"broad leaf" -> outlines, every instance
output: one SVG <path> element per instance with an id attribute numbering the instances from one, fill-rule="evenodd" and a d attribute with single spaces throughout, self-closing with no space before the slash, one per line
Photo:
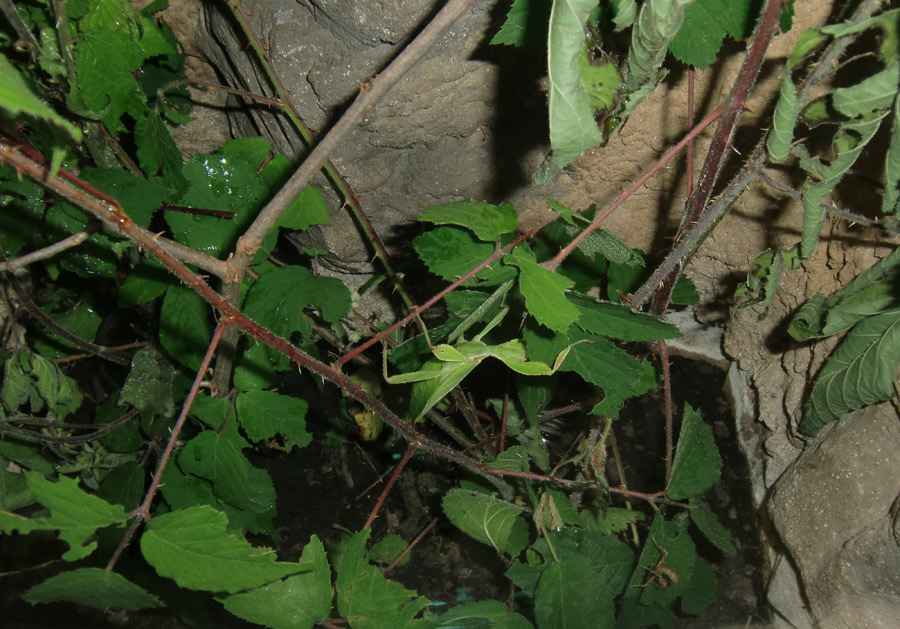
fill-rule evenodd
<path id="1" fill-rule="evenodd" d="M 438 227 L 413 239 L 413 246 L 419 256 L 432 273 L 450 282 L 455 281 L 488 259 L 495 251 L 495 245 L 477 241 L 467 230 L 450 227 Z M 491 284 L 500 283 L 515 275 L 514 270 L 496 263 L 478 272 L 477 278 Z M 466 285 L 474 283 L 471 278 Z"/>
<path id="2" fill-rule="evenodd" d="M 866 405 L 890 399 L 894 394 L 893 382 L 900 365 L 900 309 L 894 309 L 862 320 L 853 328 L 822 369 L 815 383 L 805 408 L 800 430 L 807 435 L 814 436 L 825 425 L 846 413 Z"/>
<path id="3" fill-rule="evenodd" d="M 532 629 L 533 625 L 524 617 L 517 613 L 508 611 L 506 604 L 500 601 L 492 600 L 486 600 L 477 602 L 460 605 L 438 616 L 433 616 L 420 625 L 422 629 L 448 629 L 488 627 L 492 629 Z"/>
<path id="4" fill-rule="evenodd" d="M 304 549 L 299 565 L 305 571 L 276 582 L 219 600 L 229 612 L 245 620 L 276 629 L 299 629 L 310 628 L 327 618 L 331 610 L 331 572 L 322 543 L 314 534 Z"/>
<path id="5" fill-rule="evenodd" d="M 215 493 L 224 501 L 240 509 L 261 513 L 274 511 L 275 491 L 267 472 L 252 466 L 232 439 L 225 435 L 220 435 L 213 431 L 204 431 L 189 441 L 179 454 L 178 461 L 182 470 L 212 482 Z"/>
<path id="6" fill-rule="evenodd" d="M 152 347 L 146 347 L 137 352 L 133 357 L 129 374 L 121 391 L 118 402 L 119 407 L 131 405 L 141 410 L 151 410 L 164 416 L 169 417 L 173 415 L 175 408 L 173 396 L 174 368 Z"/>
<path id="7" fill-rule="evenodd" d="M 736 40 L 746 36 L 755 16 L 750 15 L 750 9 L 758 10 L 758 5 L 748 0 L 696 0 L 684 9 L 684 21 L 681 28 L 669 44 L 669 49 L 678 60 L 688 65 L 704 70 L 714 61 L 725 36 L 729 35 Z"/>
<path id="8" fill-rule="evenodd" d="M 509 233 L 515 229 L 518 218 L 514 207 L 509 203 L 494 205 L 484 202 L 474 202 L 470 200 L 465 200 L 438 205 L 428 206 L 419 217 L 420 221 L 442 225 L 451 224 L 470 228 L 479 240 L 495 243 L 501 234 Z"/>
<path id="9" fill-rule="evenodd" d="M 612 599 L 603 588 L 603 582 L 592 572 L 590 562 L 585 558 L 574 556 L 558 562 L 551 562 L 541 575 L 534 598 L 535 614 L 539 627 L 549 629 L 564 628 L 593 627 L 600 629 L 615 627 L 615 607 Z"/>
<path id="10" fill-rule="evenodd" d="M 649 341 L 681 337 L 681 333 L 677 326 L 661 321 L 658 317 L 635 311 L 628 306 L 602 302 L 580 295 L 572 295 L 570 299 L 582 313 L 576 324 L 585 331 L 627 341 Z"/>
<path id="11" fill-rule="evenodd" d="M 722 463 L 711 428 L 705 424 L 701 415 L 686 403 L 681 429 L 676 447 L 671 474 L 667 489 L 667 495 L 675 501 L 699 495 L 714 485 L 720 475 Z"/>
<path id="12" fill-rule="evenodd" d="M 160 575 L 173 579 L 179 586 L 190 589 L 233 593 L 267 584 L 304 570 L 301 564 L 275 562 L 275 553 L 270 549 L 253 547 L 244 540 L 226 532 L 227 520 L 225 514 L 205 505 L 153 517 L 141 539 L 141 550 L 144 557 Z"/>
<path id="13" fill-rule="evenodd" d="M 195 292 L 179 285 L 170 287 L 167 291 L 162 303 L 160 314 L 160 340 L 163 347 L 171 357 L 193 370 L 199 369 L 212 336 L 211 321 L 212 310 L 208 303 Z"/>
<path id="14" fill-rule="evenodd" d="M 97 529 L 125 521 L 127 515 L 121 506 L 112 505 L 97 497 L 86 493 L 78 487 L 77 481 L 63 476 L 55 483 L 47 480 L 41 475 L 26 471 L 24 476 L 37 501 L 51 511 L 49 517 L 30 519 L 0 511 L 0 530 L 9 534 L 16 530 L 24 534 L 34 530 L 58 530 L 60 539 L 67 543 L 70 548 L 62 557 L 67 561 L 75 561 L 90 555 L 95 549 L 97 545 L 96 541 L 88 542 Z"/>
<path id="15" fill-rule="evenodd" d="M 65 602 L 88 606 L 104 611 L 116 609 L 137 610 L 163 606 L 158 598 L 119 574 L 98 568 L 80 568 L 56 575 L 29 589 L 22 598 L 33 605 L 42 603 Z"/>
<path id="16" fill-rule="evenodd" d="M 515 556 L 522 550 L 527 542 L 528 525 L 521 516 L 525 512 L 522 508 L 489 495 L 458 489 L 451 489 L 442 501 L 444 512 L 455 526 L 475 539 L 484 543 L 492 545 L 496 550 Z"/>
<path id="17" fill-rule="evenodd" d="M 579 310 L 566 297 L 566 290 L 574 285 L 572 281 L 539 265 L 523 255 L 514 255 L 507 259 L 508 263 L 519 267 L 520 271 L 519 286 L 525 300 L 527 310 L 539 323 L 556 332 L 565 332 L 579 317 Z"/>
<path id="18" fill-rule="evenodd" d="M 352 537 L 342 553 L 337 568 L 337 578 L 335 586 L 339 614 L 348 619 L 353 629 L 380 629 L 384 627 L 401 627 L 411 622 L 413 616 L 431 602 L 424 597 L 418 597 L 414 591 L 404 589 L 400 583 L 386 580 L 380 570 L 365 561 L 366 550 L 365 545 L 371 529 L 365 529 Z"/>
<path id="19" fill-rule="evenodd" d="M 258 391 L 252 391 L 237 395 L 236 408 L 241 426 L 251 440 L 257 442 L 272 438 L 280 434 L 285 438 L 285 449 L 288 453 L 295 447 L 304 447 L 312 441 L 312 436 L 306 429 L 305 416 L 309 405 L 303 400 L 274 392 Z"/>
<path id="20" fill-rule="evenodd" d="M 81 141 L 81 130 L 63 118 L 31 91 L 21 76 L 4 55 L 0 54 L 0 107 L 11 114 L 25 113 L 32 116 L 46 120 L 60 128 L 66 133 L 77 143 Z"/>
<path id="21" fill-rule="evenodd" d="M 690 514 L 691 518 L 701 532 L 718 548 L 730 556 L 734 556 L 737 552 L 731 540 L 731 534 L 726 528 L 722 526 L 716 517 L 712 512 L 697 496 L 690 498 Z"/>

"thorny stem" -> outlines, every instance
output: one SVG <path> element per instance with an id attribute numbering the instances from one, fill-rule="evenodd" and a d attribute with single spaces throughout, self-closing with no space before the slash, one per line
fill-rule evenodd
<path id="1" fill-rule="evenodd" d="M 603 221 L 662 168 L 681 150 L 710 124 L 725 113 L 722 108 L 717 108 L 687 134 L 684 138 L 668 151 L 643 175 L 633 184 L 621 194 L 617 200 L 594 218 L 590 225 L 586 228 L 568 244 L 551 260 L 543 264 L 544 267 L 553 270 L 577 247 L 580 242 L 601 225 Z"/>
<path id="2" fill-rule="evenodd" d="M 339 358 L 335 363 L 338 368 L 359 354 L 388 336 L 396 330 L 406 325 L 418 315 L 432 306 L 479 272 L 494 262 L 502 258 L 520 244 L 537 233 L 551 222 L 556 220 L 557 215 L 530 231 L 521 235 L 508 245 L 498 250 L 488 258 L 431 298 L 420 306 L 415 306 L 412 312 L 388 328 L 368 340 L 350 352 Z"/>
<path id="3" fill-rule="evenodd" d="M 711 197 L 714 186 L 724 164 L 726 153 L 730 146 L 746 101 L 755 82 L 784 5 L 784 0 L 767 0 L 762 15 L 750 44 L 743 64 L 737 77 L 718 127 L 706 156 L 705 162 L 692 195 L 687 202 L 680 232 L 688 231 L 700 218 Z M 650 310 L 651 314 L 660 315 L 665 311 L 674 285 L 680 272 L 680 268 L 674 268 L 666 277 L 662 287 L 656 290 Z"/>
<path id="4" fill-rule="evenodd" d="M 384 572 L 389 572 L 399 564 L 403 559 L 424 537 L 434 526 L 438 522 L 439 518 L 435 517 L 431 521 L 416 537 L 393 562 L 385 568 Z"/>
<path id="5" fill-rule="evenodd" d="M 422 435 L 387 408 L 382 401 L 366 392 L 338 369 L 318 361 L 267 329 L 252 321 L 211 288 L 201 277 L 193 273 L 159 244 L 154 237 L 135 225 L 114 199 L 92 197 L 60 176 L 49 179 L 45 170 L 31 169 L 24 172 L 35 178 L 37 182 L 57 192 L 86 211 L 101 219 L 110 230 L 127 236 L 154 255 L 185 284 L 221 312 L 222 320 L 247 333 L 293 360 L 300 366 L 330 381 L 382 418 L 412 446 L 425 449 L 439 457 L 456 463 L 482 476 L 495 485 L 504 497 L 511 496 L 510 488 L 493 474 L 485 471 L 486 466 L 480 461 Z M 8 162 L 15 166 L 23 161 L 21 153 L 4 141 L 0 135 L 0 162 Z M 530 234 L 525 234 L 507 248 L 513 247 Z M 430 302 L 436 302 L 442 294 Z M 426 307 L 418 307 L 418 313 Z"/>
<path id="6" fill-rule="evenodd" d="M 673 438 L 673 408 L 670 367 L 666 342 L 661 339 L 658 343 L 663 376 L 663 387 L 665 411 L 665 423 L 666 445 L 665 459 L 666 467 L 666 486 L 668 486 L 671 477 L 672 465 L 672 458 L 674 449 Z"/>
<path id="7" fill-rule="evenodd" d="M 391 476 L 378 499 L 364 525 L 363 529 L 370 528 L 391 489 L 396 482 L 415 450 L 415 447 L 409 447 L 400 461 L 396 466 Z"/>
<path id="8" fill-rule="evenodd" d="M 191 389 L 180 414 L 175 424 L 171 430 L 169 438 L 149 487 L 141 504 L 131 515 L 135 516 L 131 526 L 110 559 L 105 569 L 108 572 L 112 571 L 120 555 L 127 546 L 140 525 L 151 518 L 150 508 L 160 485 L 161 477 L 170 459 L 191 407 L 199 391 L 200 385 L 204 378 L 223 333 L 230 324 L 229 319 L 223 319 L 217 326 L 200 367 L 197 372 Z"/>
<path id="9" fill-rule="evenodd" d="M 90 228 L 75 233 L 62 240 L 41 249 L 32 252 L 25 255 L 19 256 L 8 262 L 0 263 L 0 271 L 6 271 L 13 272 L 40 260 L 48 259 L 68 249 L 79 245 L 89 238 L 92 232 Z"/>
<path id="10" fill-rule="evenodd" d="M 254 256 L 266 234 L 273 228 L 278 219 L 322 167 L 337 145 L 351 128 L 356 125 L 363 116 L 422 56 L 451 24 L 474 5 L 474 0 L 450 0 L 423 30 L 388 67 L 369 82 L 361 86 L 360 93 L 340 119 L 319 142 L 301 165 L 260 213 L 238 242 L 235 255 L 230 264 L 231 277 L 228 282 L 239 282 L 240 278 Z"/>

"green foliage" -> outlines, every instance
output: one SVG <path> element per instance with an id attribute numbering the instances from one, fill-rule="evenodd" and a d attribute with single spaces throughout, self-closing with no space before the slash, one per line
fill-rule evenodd
<path id="1" fill-rule="evenodd" d="M 704 423 L 701 416 L 688 405 L 686 405 L 680 434 L 677 445 L 667 492 L 670 497 L 677 500 L 698 496 L 712 487 L 718 479 L 721 471 L 722 461 L 715 443 L 711 428 Z"/>
<path id="2" fill-rule="evenodd" d="M 479 541 L 489 544 L 499 551 L 515 556 L 523 549 L 526 543 L 527 525 L 522 517 L 524 510 L 507 502 L 486 494 L 458 489 L 453 489 L 443 498 L 443 508 L 446 515 L 457 527 Z"/>
<path id="3" fill-rule="evenodd" d="M 753 25 L 754 15 L 750 12 L 757 7 L 751 0 L 696 0 L 687 6 L 684 12 L 684 25 L 669 42 L 669 49 L 676 58 L 683 63 L 704 70 L 714 61 L 726 35 L 738 40 L 748 36 Z"/>
<path id="4" fill-rule="evenodd" d="M 60 602 L 68 602 L 92 607 L 104 611 L 119 609 L 130 610 L 137 610 L 162 606 L 161 600 L 137 585 L 133 584 L 120 574 L 96 568 L 79 568 L 52 577 L 31 588 L 23 597 L 27 601 L 33 605 L 41 603 Z"/>

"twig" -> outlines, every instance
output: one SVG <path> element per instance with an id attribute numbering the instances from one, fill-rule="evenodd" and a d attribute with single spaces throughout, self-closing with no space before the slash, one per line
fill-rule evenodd
<path id="1" fill-rule="evenodd" d="M 663 376 L 663 386 L 665 413 L 665 425 L 666 447 L 665 457 L 666 469 L 666 485 L 667 487 L 671 477 L 672 467 L 672 459 L 674 450 L 673 435 L 673 408 L 670 367 L 666 342 L 661 339 L 658 343 Z"/>
<path id="2" fill-rule="evenodd" d="M 0 420 L 0 433 L 8 433 L 43 442 L 67 444 L 88 442 L 99 438 L 111 432 L 124 424 L 139 413 L 139 409 L 133 409 L 121 417 L 98 428 L 94 425 L 56 422 L 34 418 L 11 418 Z M 63 437 L 38 433 L 33 431 L 3 424 L 10 423 L 40 425 L 50 428 L 85 430 L 91 428 L 96 428 L 94 431 L 84 435 Z"/>
<path id="3" fill-rule="evenodd" d="M 102 219 L 110 230 L 119 233 L 126 233 L 121 227 L 127 223 L 132 229 L 132 234 L 140 232 L 144 241 L 151 240 L 176 259 L 195 266 L 218 277 L 225 277 L 227 270 L 227 263 L 204 253 L 159 236 L 133 224 L 116 200 L 95 189 L 87 183 L 63 169 L 59 169 L 56 177 L 50 178 L 49 164 L 45 158 L 17 141 L 0 133 L 0 161 L 10 164 L 18 173 L 26 175 L 47 189 L 87 212 Z M 141 241 L 132 236 L 135 241 Z"/>
<path id="4" fill-rule="evenodd" d="M 33 252 L 14 258 L 7 262 L 0 263 L 0 271 L 5 271 L 14 272 L 37 261 L 48 259 L 68 249 L 79 245 L 89 238 L 93 230 L 89 226 L 88 228 L 71 235 L 64 239 L 53 244 Z"/>
<path id="5" fill-rule="evenodd" d="M 700 218 L 710 199 L 716 181 L 724 164 L 726 152 L 731 145 L 738 122 L 746 101 L 755 82 L 783 7 L 783 0 L 767 0 L 762 15 L 749 46 L 744 62 L 732 88 L 729 99 L 709 149 L 692 197 L 688 200 L 682 222 L 680 233 L 689 230 Z M 665 310 L 680 269 L 674 267 L 663 282 L 663 286 L 656 290 L 650 310 L 652 314 L 662 314 Z"/>
<path id="6" fill-rule="evenodd" d="M 474 0 L 450 0 L 425 28 L 388 67 L 368 83 L 362 85 L 358 96 L 336 124 L 321 140 L 291 177 L 260 213 L 238 242 L 235 255 L 230 264 L 230 282 L 238 282 L 267 234 L 273 227 L 281 215 L 322 167 L 337 145 L 351 128 L 356 125 L 363 116 L 422 56 L 437 40 L 446 29 L 474 5 Z"/>
<path id="7" fill-rule="evenodd" d="M 577 247 L 579 243 L 602 224 L 605 219 L 648 180 L 668 163 L 672 158 L 701 132 L 724 113 L 721 108 L 717 108 L 687 134 L 684 138 L 668 151 L 642 176 L 619 196 L 619 198 L 594 218 L 590 225 L 586 228 L 567 245 L 550 261 L 543 264 L 546 268 L 553 270 Z"/>
<path id="8" fill-rule="evenodd" d="M 436 516 L 416 537 L 393 562 L 385 568 L 384 573 L 389 572 L 400 563 L 424 537 L 434 526 L 438 522 L 438 518 Z"/>
<path id="9" fill-rule="evenodd" d="M 670 274 L 678 267 L 682 267 L 686 257 L 694 251 L 744 190 L 760 173 L 760 169 L 767 159 L 763 141 L 755 150 L 748 163 L 715 201 L 709 206 L 700 219 L 686 231 L 680 234 L 672 250 L 658 268 L 641 286 L 638 290 L 627 296 L 634 306 L 640 308 L 653 294 Z"/>
<path id="10" fill-rule="evenodd" d="M 410 459 L 415 450 L 413 447 L 409 447 L 400 461 L 396 466 L 390 478 L 386 484 L 376 503 L 366 521 L 362 529 L 370 528 L 377 514 L 384 502 L 389 492 L 398 479 L 400 474 Z"/>
<path id="11" fill-rule="evenodd" d="M 183 427 L 192 404 L 196 397 L 223 332 L 231 323 L 227 320 L 222 320 L 217 326 L 200 367 L 197 372 L 191 389 L 181 413 L 172 429 L 165 449 L 162 455 L 150 485 L 141 504 L 131 515 L 135 516 L 132 524 L 111 557 L 105 569 L 108 572 L 112 571 L 120 555 L 127 546 L 140 525 L 145 521 L 150 519 L 150 507 L 160 485 L 161 477 L 176 445 L 178 437 Z"/>

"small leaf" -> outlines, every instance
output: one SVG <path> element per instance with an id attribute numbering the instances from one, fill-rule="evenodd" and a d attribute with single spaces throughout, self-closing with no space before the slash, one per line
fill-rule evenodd
<path id="1" fill-rule="evenodd" d="M 832 101 L 836 109 L 841 113 L 851 118 L 868 114 L 885 109 L 893 103 L 897 95 L 900 84 L 900 64 L 896 63 L 850 87 L 834 89 Z"/>
<path id="2" fill-rule="evenodd" d="M 690 406 L 686 404 L 681 428 L 673 462 L 671 476 L 667 489 L 667 495 L 675 501 L 696 496 L 711 488 L 719 478 L 722 464 L 711 428 L 703 422 L 702 416 Z"/>
<path id="3" fill-rule="evenodd" d="M 634 311 L 628 306 L 603 302 L 581 295 L 572 295 L 570 299 L 582 313 L 576 324 L 585 331 L 603 335 L 611 338 L 629 341 L 649 341 L 681 337 L 681 333 L 677 326 L 661 321 L 658 317 Z"/>
<path id="4" fill-rule="evenodd" d="M 593 627 L 600 629 L 615 627 L 615 607 L 612 599 L 606 592 L 601 581 L 591 570 L 591 565 L 586 559 L 577 557 L 568 557 L 565 561 L 551 562 L 541 575 L 534 598 L 535 616 L 539 627 L 551 629 L 560 628 Z M 592 593 L 588 596 L 584 596 L 587 591 Z"/>
<path id="5" fill-rule="evenodd" d="M 495 246 L 484 242 L 476 241 L 467 230 L 450 227 L 438 227 L 414 239 L 413 246 L 419 256 L 432 273 L 450 282 L 455 281 L 489 258 L 495 251 Z M 476 277 L 494 283 L 499 283 L 508 279 L 515 272 L 511 269 L 495 263 L 493 270 L 489 267 L 479 272 Z"/>
<path id="6" fill-rule="evenodd" d="M 0 54 L 0 107 L 11 114 L 25 113 L 38 118 L 46 120 L 64 131 L 78 144 L 81 140 L 81 130 L 62 117 L 31 91 L 19 73 L 3 54 Z"/>
<path id="7" fill-rule="evenodd" d="M 718 548 L 730 556 L 734 556 L 737 552 L 731 540 L 730 532 L 724 527 L 719 522 L 715 515 L 698 497 L 695 496 L 690 499 L 690 514 L 691 518 L 703 534 Z"/>
<path id="8" fill-rule="evenodd" d="M 801 432 L 814 437 L 823 426 L 846 413 L 866 405 L 890 399 L 894 394 L 893 382 L 900 365 L 900 309 L 893 309 L 877 315 L 864 319 L 853 328 L 822 369 L 814 385 L 804 410 L 804 415 L 800 427 Z"/>
<path id="9" fill-rule="evenodd" d="M 226 532 L 228 520 L 225 514 L 207 506 L 199 506 L 154 517 L 141 538 L 141 549 L 144 557 L 160 575 L 174 580 L 181 587 L 190 589 L 232 593 L 264 585 L 304 570 L 304 565 L 276 562 L 272 549 L 251 547 L 246 541 Z"/>
<path id="10" fill-rule="evenodd" d="M 285 449 L 288 453 L 295 447 L 301 448 L 312 442 L 312 435 L 306 430 L 305 417 L 308 407 L 307 403 L 303 400 L 273 392 L 259 391 L 252 391 L 237 395 L 236 408 L 241 426 L 252 441 L 257 442 L 272 438 L 280 434 L 285 438 Z"/>
<path id="11" fill-rule="evenodd" d="M 702 70 L 707 68 L 714 60 L 726 34 L 738 40 L 746 35 L 751 18 L 750 9 L 758 10 L 758 6 L 748 0 L 697 0 L 689 4 L 684 11 L 683 24 L 669 44 L 669 49 L 677 59 L 686 64 Z"/>
<path id="12" fill-rule="evenodd" d="M 203 298 L 193 291 L 179 285 L 170 287 L 167 291 L 162 303 L 160 314 L 160 340 L 163 347 L 173 359 L 177 360 L 191 369 L 195 370 L 199 368 L 202 362 L 212 335 L 210 319 L 212 312 L 211 308 Z"/>
<path id="13" fill-rule="evenodd" d="M 411 621 L 412 616 L 429 604 L 429 600 L 424 597 L 418 597 L 415 592 L 404 589 L 400 583 L 386 580 L 380 570 L 365 561 L 365 544 L 371 529 L 365 529 L 352 537 L 344 549 L 339 561 L 335 588 L 337 596 L 338 612 L 350 621 L 353 629 L 380 629 L 384 627 L 396 627 L 407 626 Z"/>
<path id="14" fill-rule="evenodd" d="M 893 111 L 893 118 L 890 135 L 890 144 L 885 159 L 885 190 L 883 195 L 881 211 L 887 215 L 900 215 L 900 94 L 895 99 Z"/>
<path id="15" fill-rule="evenodd" d="M 428 206 L 419 217 L 420 221 L 442 225 L 451 224 L 470 228 L 481 241 L 496 242 L 500 235 L 511 232 L 515 229 L 518 216 L 512 204 L 504 203 L 498 206 L 483 202 L 474 202 L 470 200 L 465 200 L 438 205 Z"/>
<path id="16" fill-rule="evenodd" d="M 105 612 L 114 609 L 137 610 L 163 606 L 158 598 L 119 574 L 98 568 L 80 568 L 56 575 L 33 587 L 24 594 L 23 598 L 32 605 L 44 603 L 65 602 L 92 607 Z"/>
<path id="17" fill-rule="evenodd" d="M 121 506 L 112 505 L 97 497 L 86 493 L 78 487 L 77 481 L 63 476 L 55 483 L 45 479 L 41 475 L 26 471 L 25 476 L 29 487 L 37 500 L 50 511 L 50 517 L 29 519 L 5 512 L 0 512 L 0 529 L 7 533 L 17 530 L 24 534 L 34 530 L 58 530 L 60 539 L 69 544 L 69 549 L 62 557 L 67 561 L 75 561 L 90 555 L 98 544 L 94 542 L 86 543 L 97 529 L 125 521 L 127 515 Z"/>
<path id="18" fill-rule="evenodd" d="M 304 308 L 315 308 L 325 320 L 335 324 L 350 311 L 351 299 L 349 292 L 341 281 L 334 278 L 313 276 L 307 269 L 299 266 L 274 267 L 263 273 L 260 278 L 251 288 L 247 296 L 244 310 L 245 314 L 259 324 L 267 327 L 274 333 L 288 339 L 295 331 L 306 335 L 312 331 L 312 326 L 303 313 Z"/>
<path id="19" fill-rule="evenodd" d="M 167 417 L 174 415 L 175 406 L 173 397 L 174 369 L 154 348 L 149 346 L 137 352 L 133 357 L 129 374 L 121 391 L 118 402 L 118 406 L 132 405 L 142 411 L 148 409 Z"/>
<path id="20" fill-rule="evenodd" d="M 548 55 L 550 136 L 552 151 L 550 163 L 544 166 L 535 181 L 542 183 L 589 149 L 601 143 L 603 138 L 594 118 L 588 94 L 580 73 L 580 58 L 583 44 L 584 25 L 596 3 L 592 0 L 553 0 L 551 11 L 548 41 Z"/>
<path id="21" fill-rule="evenodd" d="M 515 0 L 509 10 L 503 25 L 500 30 L 491 40 L 491 45 L 510 45 L 520 47 L 527 46 L 537 48 L 542 48 L 546 45 L 547 29 L 551 7 L 550 3 L 540 0 Z"/>
<path id="22" fill-rule="evenodd" d="M 455 526 L 475 539 L 484 543 L 492 545 L 496 550 L 515 556 L 524 548 L 527 541 L 528 526 L 522 516 L 524 509 L 489 495 L 458 489 L 452 489 L 447 493 L 442 502 L 444 512 Z"/>
<path id="23" fill-rule="evenodd" d="M 786 69 L 779 98 L 773 118 L 773 127 L 767 140 L 767 149 L 773 161 L 778 162 L 784 161 L 788 157 L 793 137 L 795 124 L 800 112 L 800 103 L 796 93 L 796 89 L 790 75 L 790 69 Z"/>
<path id="24" fill-rule="evenodd" d="M 537 322 L 556 332 L 565 332 L 579 317 L 579 310 L 566 298 L 565 291 L 574 284 L 571 280 L 540 266 L 523 255 L 508 257 L 508 263 L 520 267 L 519 287 L 525 299 L 526 308 Z"/>
<path id="25" fill-rule="evenodd" d="M 314 534 L 304 549 L 299 565 L 305 570 L 299 574 L 287 577 L 284 581 L 275 582 L 249 591 L 233 595 L 220 600 L 228 611 L 242 619 L 276 629 L 301 629 L 310 628 L 327 618 L 331 610 L 331 573 L 322 542 Z"/>
<path id="26" fill-rule="evenodd" d="M 429 618 L 420 625 L 421 629 L 451 629 L 489 627 L 493 629 L 533 629 L 533 625 L 523 616 L 515 612 L 509 611 L 503 602 L 494 600 L 486 600 L 457 606 L 440 615 Z"/>
<path id="27" fill-rule="evenodd" d="M 681 609 L 686 614 L 701 615 L 707 612 L 709 608 L 718 599 L 718 578 L 712 567 L 705 561 L 698 558 L 695 563 L 687 585 L 681 595 Z"/>
<path id="28" fill-rule="evenodd" d="M 275 491 L 267 472 L 252 466 L 232 439 L 225 435 L 220 435 L 213 431 L 204 431 L 189 441 L 181 451 L 178 458 L 179 466 L 184 472 L 198 476 L 212 482 L 215 493 L 224 501 L 240 509 L 260 513 L 273 511 L 275 503 Z"/>

